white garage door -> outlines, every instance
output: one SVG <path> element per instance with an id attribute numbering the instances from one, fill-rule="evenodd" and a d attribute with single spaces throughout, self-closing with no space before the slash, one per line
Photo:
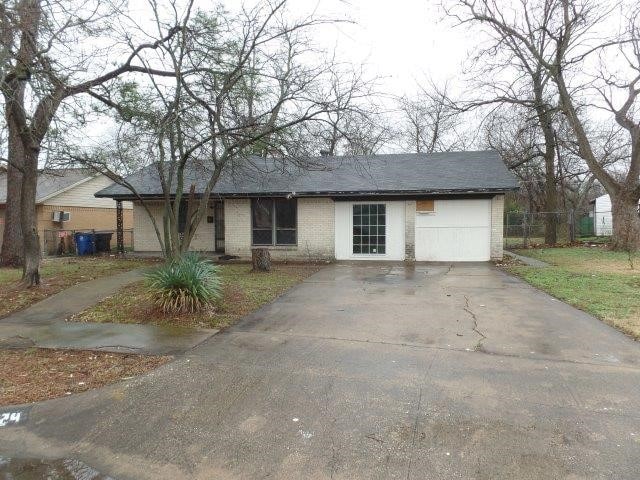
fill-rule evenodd
<path id="1" fill-rule="evenodd" d="M 458 200 L 435 200 L 434 205 L 434 211 L 430 213 L 416 213 L 415 236 L 415 255 L 417 261 L 486 261 L 490 259 L 490 199 L 460 199 Z"/>

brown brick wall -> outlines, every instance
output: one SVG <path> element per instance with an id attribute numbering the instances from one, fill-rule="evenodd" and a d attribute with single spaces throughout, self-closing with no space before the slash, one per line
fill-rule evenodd
<path id="1" fill-rule="evenodd" d="M 40 205 L 37 208 L 38 230 L 41 240 L 41 244 L 44 251 L 45 230 L 116 230 L 116 208 L 76 207 L 69 207 L 50 205 Z M 123 225 L 125 230 L 133 228 L 133 209 L 123 209 Z M 61 210 L 70 213 L 70 219 L 68 222 L 58 223 L 52 221 L 52 212 Z"/>
<path id="2" fill-rule="evenodd" d="M 65 207 L 50 205 L 38 206 L 38 230 L 57 230 L 61 229 L 68 230 L 81 230 L 85 229 L 106 230 L 116 230 L 116 209 L 85 207 Z M 61 224 L 52 221 L 52 212 L 60 210 L 70 213 L 70 220 Z M 123 210 L 124 229 L 129 229 L 133 228 L 133 212 L 130 208 Z"/>
<path id="3" fill-rule="evenodd" d="M 37 205 L 38 230 L 41 240 L 41 244 L 44 250 L 44 230 L 116 230 L 116 208 L 70 207 L 65 207 L 50 205 Z M 51 220 L 53 211 L 58 211 L 62 210 L 71 214 L 70 221 L 62 223 L 56 223 Z M 124 229 L 133 229 L 133 209 L 123 209 Z M 4 229 L 4 205 L 0 205 L 0 247 L 2 244 L 2 236 Z"/>

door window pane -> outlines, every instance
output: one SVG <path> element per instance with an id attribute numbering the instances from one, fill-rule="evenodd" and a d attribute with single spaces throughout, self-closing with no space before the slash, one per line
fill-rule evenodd
<path id="1" fill-rule="evenodd" d="M 359 204 L 353 206 L 353 254 L 386 254 L 386 204 Z"/>

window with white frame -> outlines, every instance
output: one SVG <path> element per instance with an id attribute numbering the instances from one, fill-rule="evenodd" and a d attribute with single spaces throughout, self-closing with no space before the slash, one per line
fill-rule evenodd
<path id="1" fill-rule="evenodd" d="M 379 254 L 381 255 L 386 253 L 386 204 L 353 204 L 353 254 Z"/>

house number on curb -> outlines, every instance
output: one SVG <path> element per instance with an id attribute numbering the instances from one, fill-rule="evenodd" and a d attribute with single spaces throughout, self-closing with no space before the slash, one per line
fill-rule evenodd
<path id="1" fill-rule="evenodd" d="M 15 410 L 11 411 L 0 411 L 0 428 L 5 427 L 17 425 L 24 423 L 27 419 L 27 410 Z"/>

